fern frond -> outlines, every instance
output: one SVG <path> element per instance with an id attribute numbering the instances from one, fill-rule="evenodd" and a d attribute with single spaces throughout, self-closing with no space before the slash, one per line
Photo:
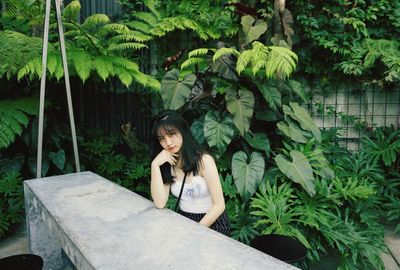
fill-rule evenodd
<path id="1" fill-rule="evenodd" d="M 285 78 L 291 74 L 295 69 L 298 59 L 296 54 L 290 50 L 284 47 L 272 46 L 266 46 L 256 40 L 253 44 L 253 49 L 242 52 L 239 57 L 236 65 L 236 69 L 239 74 L 243 72 L 246 67 L 250 67 L 252 71 L 254 77 L 260 70 L 265 69 L 265 75 L 268 79 L 278 73 Z"/>
<path id="2" fill-rule="evenodd" d="M 215 62 L 221 57 L 227 55 L 233 55 L 237 57 L 241 54 L 235 49 L 231 48 L 222 48 L 218 50 L 217 50 L 212 58 L 213 62 Z"/>
<path id="3" fill-rule="evenodd" d="M 109 59 L 112 61 L 114 67 L 121 67 L 128 70 L 134 71 L 138 71 L 139 69 L 139 68 L 138 64 L 127 59 L 122 57 L 116 56 L 114 56 Z"/>
<path id="4" fill-rule="evenodd" d="M 193 57 L 188 59 L 181 64 L 181 70 L 191 68 L 196 66 L 197 65 L 202 65 L 207 64 L 207 60 L 203 58 L 195 57 Z"/>
<path id="5" fill-rule="evenodd" d="M 150 25 L 152 26 L 156 25 L 158 21 L 157 17 L 153 14 L 148 12 L 138 12 L 133 14 L 133 16 L 134 16 L 138 19 L 145 22 Z"/>
<path id="6" fill-rule="evenodd" d="M 156 27 L 151 29 L 150 31 L 150 35 L 151 34 L 155 36 L 160 37 L 164 36 L 167 32 L 165 31 L 161 28 L 157 26 Z"/>
<path id="7" fill-rule="evenodd" d="M 129 34 L 131 30 L 125 25 L 123 24 L 113 23 L 109 23 L 104 25 L 99 29 L 98 34 L 102 36 L 106 36 L 106 35 L 118 33 L 119 34 Z"/>
<path id="8" fill-rule="evenodd" d="M 33 58 L 40 57 L 41 53 L 42 43 L 42 39 L 35 37 L 30 37 L 20 33 L 12 31 L 6 30 L 4 31 L 0 31 L 0 77 L 6 75 L 8 79 L 16 75 L 21 68 L 27 65 L 27 63 L 33 59 Z M 49 43 L 49 49 L 53 48 Z"/>
<path id="9" fill-rule="evenodd" d="M 120 66 L 119 66 L 114 67 L 114 68 L 116 75 L 123 84 L 127 87 L 128 87 L 132 84 L 133 80 L 133 79 L 130 73 L 125 69 Z"/>
<path id="10" fill-rule="evenodd" d="M 149 76 L 148 75 L 148 80 L 146 84 L 147 88 L 148 86 L 149 88 L 159 92 L 161 87 L 161 83 L 157 80 Z"/>
<path id="11" fill-rule="evenodd" d="M 125 34 L 117 35 L 109 39 L 110 42 L 113 43 L 126 42 L 131 41 L 144 42 L 148 41 L 152 39 L 152 36 L 144 34 L 140 32 L 131 30 L 128 34 Z"/>
<path id="12" fill-rule="evenodd" d="M 41 78 L 42 72 L 42 65 L 41 58 L 35 58 L 31 60 L 28 63 L 18 71 L 17 78 L 19 80 L 26 76 L 30 76 L 32 78 L 31 79 L 36 76 L 39 78 Z"/>
<path id="13" fill-rule="evenodd" d="M 81 5 L 79 1 L 77 0 L 73 0 L 65 7 L 63 11 L 63 15 L 68 18 L 74 19 L 75 17 L 76 19 L 79 14 L 81 9 Z"/>
<path id="14" fill-rule="evenodd" d="M 168 18 L 163 20 L 157 24 L 157 27 L 162 29 L 165 32 L 170 32 L 176 29 L 177 28 L 181 30 L 183 30 L 185 29 L 182 25 L 178 24 L 175 23 L 177 22 L 172 19 L 174 18 Z"/>
<path id="15" fill-rule="evenodd" d="M 103 24 L 107 24 L 110 23 L 110 20 L 108 16 L 104 14 L 93 14 L 85 19 L 84 24 L 83 22 L 82 27 L 89 27 L 93 25 Z"/>
<path id="16" fill-rule="evenodd" d="M 145 0 L 145 3 L 147 7 L 158 20 L 161 20 L 161 16 L 160 12 L 156 9 L 155 4 L 155 3 L 156 2 L 147 0 L 146 2 Z"/>
<path id="17" fill-rule="evenodd" d="M 195 21 L 187 18 L 182 18 L 181 23 L 186 29 L 190 29 L 194 31 L 195 31 L 200 28 L 199 24 Z"/>
<path id="18" fill-rule="evenodd" d="M 103 80 L 104 82 L 110 75 L 114 75 L 113 66 L 113 65 L 111 61 L 108 56 L 106 56 L 100 55 L 102 56 L 98 56 L 93 59 L 93 64 L 98 74 Z"/>
<path id="19" fill-rule="evenodd" d="M 71 59 L 74 66 L 74 68 L 77 74 L 84 83 L 89 77 L 93 66 L 91 55 L 87 52 L 83 50 L 73 50 L 69 52 L 69 55 Z"/>
<path id="20" fill-rule="evenodd" d="M 58 65 L 62 65 L 61 60 L 61 59 L 60 55 L 52 53 L 50 53 L 48 54 L 47 67 L 50 75 L 53 76 L 56 70 L 57 66 Z"/>
<path id="21" fill-rule="evenodd" d="M 139 50 L 144 48 L 148 48 L 148 46 L 144 44 L 140 43 L 136 43 L 130 42 L 128 43 L 112 44 L 108 47 L 107 51 L 111 52 L 120 51 L 127 51 L 131 50 L 134 51 Z"/>
<path id="22" fill-rule="evenodd" d="M 131 21 L 125 24 L 131 28 L 142 32 L 146 34 L 150 34 L 151 30 L 151 27 L 147 23 L 140 21 Z"/>
<path id="23" fill-rule="evenodd" d="M 21 135 L 24 126 L 25 128 L 29 122 L 29 119 L 27 115 L 38 115 L 38 103 L 37 99 L 29 98 L 22 98 L 24 99 L 12 100 L 4 100 L 0 101 L 0 149 L 6 147 L 12 143 L 17 135 Z"/>
<path id="24" fill-rule="evenodd" d="M 236 66 L 236 70 L 238 73 L 240 75 L 246 67 L 250 64 L 252 57 L 253 53 L 252 50 L 246 50 L 242 52 L 238 58 Z"/>
<path id="25" fill-rule="evenodd" d="M 206 48 L 198 48 L 200 49 L 196 49 L 188 53 L 188 57 L 190 58 L 195 57 L 208 55 L 206 54 L 208 53 L 210 49 Z"/>
<path id="26" fill-rule="evenodd" d="M 376 40 L 370 40 L 372 39 L 364 41 L 366 42 L 363 45 L 363 49 L 366 53 L 364 57 L 364 66 L 367 68 L 371 68 L 375 64 L 376 60 L 381 59 L 382 62 L 387 66 L 389 70 L 393 70 L 398 73 L 400 73 L 400 42 L 393 40 L 382 40 L 384 39 Z"/>
<path id="27" fill-rule="evenodd" d="M 79 36 L 81 33 L 81 31 L 77 29 L 73 29 L 75 30 L 70 30 L 65 32 L 64 35 L 66 37 L 72 37 Z"/>

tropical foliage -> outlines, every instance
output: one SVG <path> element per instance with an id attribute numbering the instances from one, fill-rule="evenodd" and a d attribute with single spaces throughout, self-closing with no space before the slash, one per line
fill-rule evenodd
<path id="1" fill-rule="evenodd" d="M 158 97 L 164 108 L 177 110 L 187 118 L 196 140 L 210 151 L 216 159 L 228 213 L 232 222 L 232 237 L 247 244 L 257 235 L 275 233 L 297 238 L 308 250 L 307 259 L 311 264 L 334 253 L 339 259 L 339 269 L 384 269 L 380 254 L 384 249 L 382 224 L 393 222 L 399 233 L 400 133 L 393 128 L 372 129 L 362 141 L 362 149 L 356 154 L 338 146 L 336 129 L 320 130 L 309 114 L 306 104 L 316 91 L 338 87 L 338 81 L 351 83 L 362 89 L 371 84 L 397 88 L 399 81 L 399 4 L 395 1 L 326 1 L 319 5 L 305 1 L 294 1 L 285 5 L 285 1 L 248 1 L 247 5 L 236 1 L 120 1 L 124 12 L 117 21 L 104 14 L 96 14 L 80 19 L 80 1 L 72 0 L 65 8 L 63 14 L 70 74 L 83 84 L 95 83 L 105 89 L 117 79 L 128 88 L 135 83 L 150 90 L 153 99 L 146 103 L 158 103 L 153 97 Z M 31 90 L 42 74 L 41 55 L 42 1 L 7 0 L 2 11 L 0 22 L 0 83 L 9 89 L 0 88 L 0 176 L 0 236 L 21 219 L 21 177 L 26 178 L 36 173 L 37 105 L 31 98 L 18 98 L 36 94 Z M 78 129 L 78 140 L 81 147 L 83 169 L 91 170 L 149 198 L 149 164 L 147 146 L 138 140 L 132 128 L 124 125 L 122 129 L 123 134 L 109 137 L 101 133 Z M 46 117 L 44 133 L 46 137 L 42 176 L 72 172 L 69 134 L 54 113 Z M 49 80 L 55 83 L 63 79 L 63 74 L 55 26 L 52 22 L 47 71 Z M 143 72 L 142 65 L 154 67 L 159 80 Z M 146 56 L 153 47 L 158 47 L 158 60 Z M 177 44 L 182 33 L 191 43 Z M 49 103 L 50 110 L 57 110 L 58 105 Z M 9 86 L 18 83 L 19 88 Z M 172 199 L 167 205 L 175 205 Z"/>
<path id="2" fill-rule="evenodd" d="M 125 24 L 112 23 L 106 14 L 94 14 L 85 19 L 84 23 L 79 23 L 77 19 L 81 6 L 78 0 L 73 0 L 64 10 L 64 20 L 67 51 L 72 76 L 76 75 L 84 82 L 88 79 L 92 72 L 104 81 L 110 78 L 116 77 L 128 88 L 134 81 L 146 87 L 157 90 L 159 89 L 159 82 L 150 76 L 141 72 L 138 63 L 138 51 L 147 47 L 144 43 L 152 38 L 130 29 Z M 6 28 L 9 26 L 4 24 L 0 33 L 0 54 L 3 60 L 0 69 L 0 78 L 5 75 L 9 78 L 16 76 L 19 80 L 27 76 L 31 81 L 41 77 L 42 73 L 41 56 L 41 50 L 42 38 L 31 36 L 32 32 L 27 34 Z M 64 75 L 60 53 L 59 43 L 55 35 L 50 35 L 47 69 L 49 78 L 61 79 Z M 56 31 L 56 24 L 51 24 L 50 31 Z M 15 3 L 10 3 L 10 9 L 13 10 Z M 9 12 L 3 15 L 5 19 L 11 14 Z M 40 6 L 40 1 L 33 3 Z M 15 58 L 15 51 L 18 53 Z M 5 59 L 14 59 L 10 61 Z"/>

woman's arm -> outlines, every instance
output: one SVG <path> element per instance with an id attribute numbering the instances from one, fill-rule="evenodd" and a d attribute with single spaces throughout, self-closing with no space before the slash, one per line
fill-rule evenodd
<path id="1" fill-rule="evenodd" d="M 164 184 L 160 168 L 161 165 L 167 162 L 173 165 L 176 163 L 176 159 L 174 155 L 164 150 L 151 162 L 151 195 L 155 205 L 155 207 L 160 209 L 164 208 L 169 198 L 170 184 Z"/>
<path id="2" fill-rule="evenodd" d="M 200 173 L 204 178 L 207 184 L 212 200 L 212 206 L 206 214 L 200 221 L 199 223 L 204 225 L 208 227 L 212 225 L 219 216 L 224 212 L 225 208 L 225 201 L 223 196 L 222 187 L 220 182 L 217 168 L 214 159 L 209 155 L 205 154 L 202 158 L 202 165 Z"/>

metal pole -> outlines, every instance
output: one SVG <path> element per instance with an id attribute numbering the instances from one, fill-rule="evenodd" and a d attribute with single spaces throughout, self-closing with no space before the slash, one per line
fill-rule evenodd
<path id="1" fill-rule="evenodd" d="M 80 166 L 78 150 L 75 125 L 73 110 L 72 102 L 70 85 L 68 67 L 66 51 L 65 45 L 64 34 L 61 12 L 60 3 L 62 1 L 56 0 L 55 1 L 58 27 L 61 52 L 63 64 L 67 98 L 69 115 L 70 121 L 71 131 L 73 143 L 73 147 L 75 160 L 76 172 L 80 172 Z"/>
<path id="2" fill-rule="evenodd" d="M 48 45 L 49 33 L 49 28 L 51 4 L 51 0 L 46 0 L 46 7 L 43 42 L 42 61 L 42 71 L 40 93 L 39 119 L 38 136 L 37 166 L 36 167 L 36 177 L 41 179 L 42 160 L 43 138 L 44 107 L 45 99 L 45 91 L 47 68 Z M 59 31 L 60 46 L 63 64 L 67 99 L 73 144 L 76 169 L 77 172 L 80 172 L 80 166 L 78 149 L 77 144 L 76 133 L 73 110 L 70 86 L 69 76 L 65 44 L 61 13 L 61 0 L 55 0 L 57 20 Z"/>
<path id="3" fill-rule="evenodd" d="M 49 27 L 50 15 L 50 11 L 51 5 L 50 0 L 46 0 L 46 8 L 44 28 L 43 46 L 42 57 L 42 74 L 41 78 L 40 97 L 39 115 L 38 138 L 37 163 L 36 170 L 37 178 L 41 177 L 42 160 L 43 136 L 43 127 L 44 113 L 45 91 L 46 77 L 47 65 L 48 43 Z"/>

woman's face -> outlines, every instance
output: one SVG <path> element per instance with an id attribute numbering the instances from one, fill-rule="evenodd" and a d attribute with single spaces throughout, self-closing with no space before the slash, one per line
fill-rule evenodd
<path id="1" fill-rule="evenodd" d="M 183 138 L 180 132 L 175 128 L 170 128 L 166 129 L 161 127 L 158 133 L 158 140 L 162 148 L 171 153 L 176 154 L 180 151 L 182 146 L 183 140 Z"/>

